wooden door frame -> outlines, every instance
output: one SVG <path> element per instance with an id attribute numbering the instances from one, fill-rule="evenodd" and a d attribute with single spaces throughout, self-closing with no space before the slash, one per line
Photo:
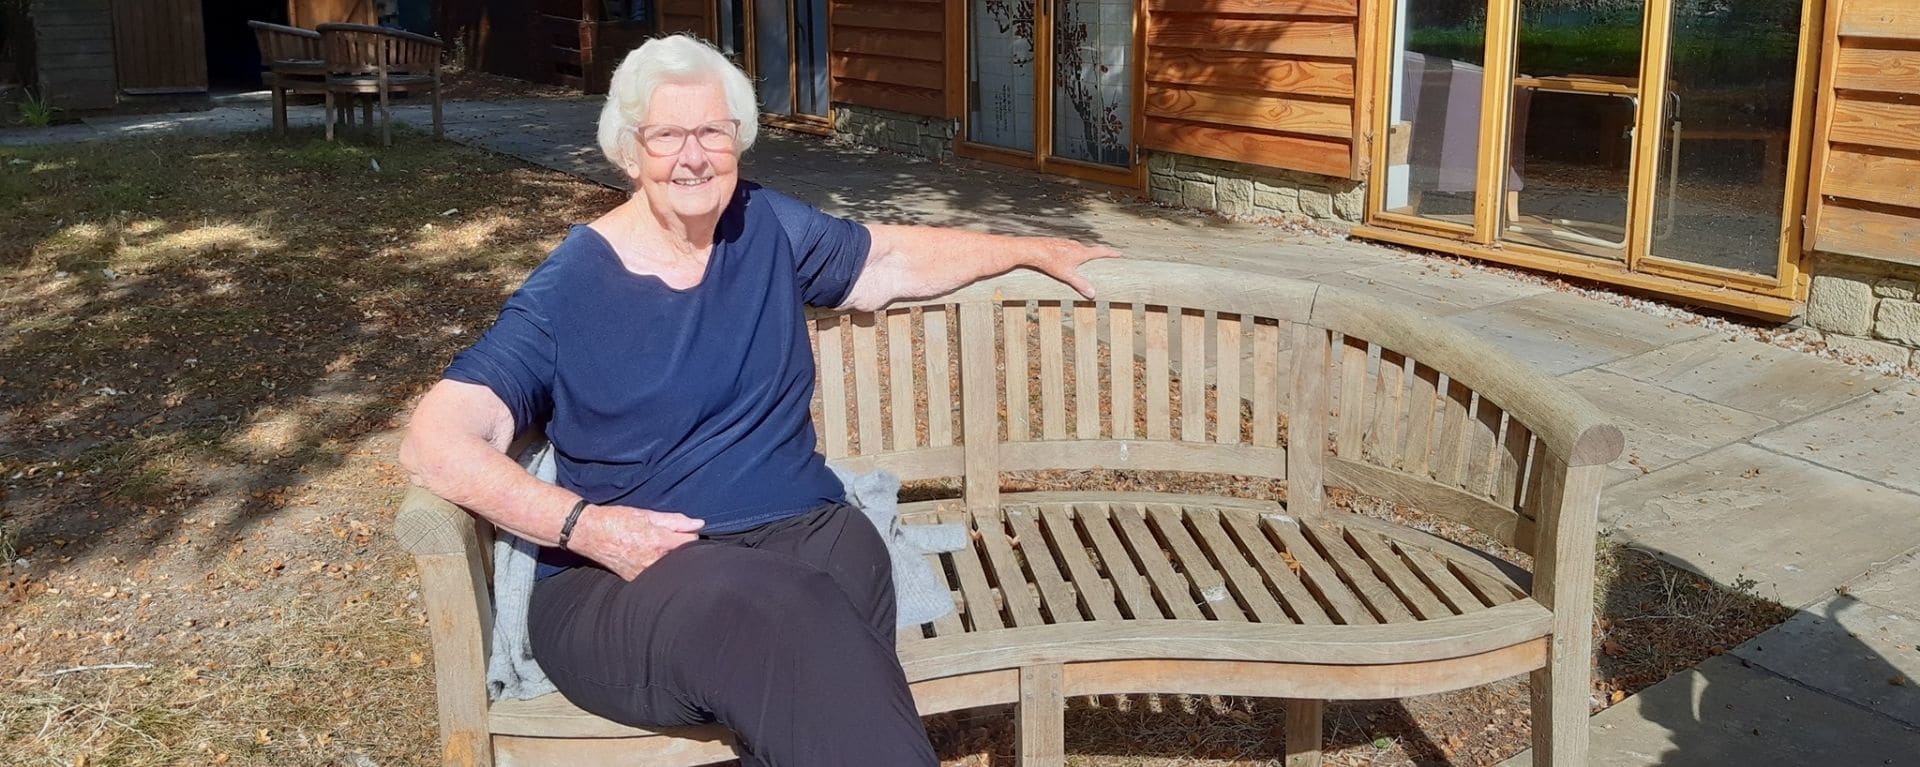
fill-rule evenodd
<path id="1" fill-rule="evenodd" d="M 761 112 L 759 119 L 763 125 L 819 136 L 832 136 L 836 112 L 832 95 L 832 79 L 829 71 L 826 99 L 827 107 L 825 116 L 798 114 L 797 105 L 800 97 L 798 89 L 799 51 L 796 45 L 796 0 L 781 0 L 786 10 L 789 47 L 788 68 L 789 101 L 787 113 Z M 744 24 L 743 57 L 747 64 L 747 71 L 754 79 L 759 77 L 760 54 L 757 42 L 757 4 L 752 0 L 743 0 Z M 817 31 L 824 37 L 830 63 L 832 50 L 833 4 L 828 0 L 811 0 L 827 4 L 825 28 Z M 718 24 L 717 11 L 711 15 L 710 27 Z M 730 0 L 715 0 L 716 4 Z M 717 40 L 717 29 L 713 34 Z"/>
<path id="2" fill-rule="evenodd" d="M 1788 155 L 1776 276 L 1767 276 L 1664 258 L 1652 252 L 1652 214 L 1658 189 L 1667 75 L 1671 67 L 1671 24 L 1676 0 L 1646 0 L 1642 29 L 1640 96 L 1629 179 L 1628 242 L 1619 262 L 1500 240 L 1500 216 L 1510 158 L 1511 93 L 1518 28 L 1518 0 L 1487 0 L 1488 20 L 1473 227 L 1384 210 L 1391 109 L 1374 108 L 1369 129 L 1372 140 L 1365 221 L 1353 231 L 1363 237 L 1444 251 L 1652 292 L 1739 313 L 1779 320 L 1797 315 L 1806 296 L 1804 226 L 1799 213 L 1807 208 L 1809 157 L 1817 150 L 1815 94 L 1820 72 L 1832 66 L 1823 31 L 1835 22 L 1828 8 L 1839 0 L 1803 0 L 1793 110 L 1788 129 Z M 1400 0 L 1374 2 L 1372 22 L 1380 29 L 1362 55 L 1377 60 L 1393 55 L 1393 15 Z M 1392 67 L 1375 65 L 1369 79 L 1375 98 L 1392 99 Z"/>
<path id="3" fill-rule="evenodd" d="M 1131 145 L 1128 149 L 1130 168 L 1120 169 L 1052 155 L 1053 97 L 1052 46 L 1053 5 L 1067 0 L 1034 0 L 1035 100 L 1034 149 L 1031 154 L 969 141 L 971 109 L 967 101 L 973 0 L 950 0 L 960 7 L 949 16 L 958 23 L 958 43 L 949 45 L 949 52 L 958 54 L 958 65 L 948 67 L 947 91 L 960 95 L 949 104 L 957 102 L 958 132 L 954 139 L 954 155 L 1140 191 L 1147 187 L 1147 164 L 1140 162 L 1139 138 L 1144 129 L 1144 111 L 1141 104 L 1145 91 L 1146 54 L 1145 35 L 1149 12 L 1147 0 L 1134 0 L 1131 61 L 1133 65 L 1129 120 Z"/>

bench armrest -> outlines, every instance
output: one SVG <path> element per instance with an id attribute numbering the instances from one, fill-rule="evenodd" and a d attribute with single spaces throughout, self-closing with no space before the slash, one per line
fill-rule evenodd
<path id="1" fill-rule="evenodd" d="M 476 521 L 464 510 L 424 489 L 417 487 L 409 488 L 396 517 L 395 532 L 402 546 L 415 557 L 432 645 L 444 759 L 446 765 L 492 765 L 488 727 L 487 663 L 492 617 L 483 546 Z"/>

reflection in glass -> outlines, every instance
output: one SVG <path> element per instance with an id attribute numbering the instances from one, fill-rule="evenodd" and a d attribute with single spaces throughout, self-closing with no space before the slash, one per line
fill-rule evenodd
<path id="1" fill-rule="evenodd" d="M 971 24 L 968 49 L 968 94 L 969 106 L 968 139 L 973 142 L 1026 152 L 1034 151 L 1035 53 L 1034 0 L 970 0 L 969 16 Z"/>
<path id="2" fill-rule="evenodd" d="M 1397 5 L 1392 35 L 1391 77 L 1384 201 L 1386 211 L 1472 225 L 1478 162 L 1486 23 L 1484 5 L 1434 0 L 1404 0 Z"/>
<path id="3" fill-rule="evenodd" d="M 1131 54 L 1133 33 L 1133 3 L 1129 0 L 1060 0 L 1053 21 L 1053 155 L 1122 168 L 1130 166 L 1130 100 L 1132 88 Z"/>
<path id="4" fill-rule="evenodd" d="M 1663 117 L 1662 156 L 1656 193 L 1651 255 L 1770 276 L 1777 274 L 1798 53 L 1802 0 L 1747 0 L 1735 6 L 1698 0 L 1676 0 L 1672 25 L 1670 78 L 1672 94 Z"/>
<path id="5" fill-rule="evenodd" d="M 799 92 L 794 107 L 796 113 L 821 117 L 827 116 L 829 105 L 829 69 L 827 57 L 827 0 L 794 0 L 794 14 L 797 28 L 794 43 L 797 49 L 798 76 L 796 80 Z"/>
<path id="6" fill-rule="evenodd" d="M 788 11 L 787 0 L 753 0 L 755 53 L 757 90 L 762 111 L 784 115 L 791 111 L 793 104 L 792 71 L 792 50 L 789 46 Z"/>
<path id="7" fill-rule="evenodd" d="M 1572 4 L 1559 0 L 1522 0 L 1519 9 L 1510 133 L 1510 171 L 1502 207 L 1503 239 L 1584 255 L 1624 260 L 1627 235 L 1634 127 L 1642 94 L 1638 80 L 1643 0 L 1599 0 Z"/>
<path id="8" fill-rule="evenodd" d="M 744 67 L 746 61 L 745 0 L 723 0 L 717 4 L 719 38 L 716 42 L 716 47 L 737 65 Z"/>

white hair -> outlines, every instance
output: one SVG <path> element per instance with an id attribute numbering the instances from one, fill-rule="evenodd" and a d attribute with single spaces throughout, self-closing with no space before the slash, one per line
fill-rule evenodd
<path id="1" fill-rule="evenodd" d="M 718 80 L 722 86 L 730 115 L 740 121 L 738 140 L 739 151 L 744 152 L 752 146 L 757 136 L 758 106 L 752 83 L 748 76 L 711 45 L 689 35 L 677 34 L 650 40 L 628 54 L 612 75 L 607 99 L 600 114 L 597 132 L 598 143 L 605 156 L 618 167 L 627 168 L 632 139 L 622 135 L 645 118 L 656 87 L 666 83 L 682 83 Z"/>

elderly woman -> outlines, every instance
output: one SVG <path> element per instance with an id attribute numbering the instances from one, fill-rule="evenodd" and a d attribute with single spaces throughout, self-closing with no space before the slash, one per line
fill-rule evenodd
<path id="1" fill-rule="evenodd" d="M 872 309 L 902 298 L 935 296 L 1012 268 L 1034 268 L 1093 296 L 1078 266 L 1116 253 L 1059 239 L 1009 237 L 930 227 L 861 225 L 738 178 L 740 156 L 755 142 L 757 110 L 749 80 L 717 51 L 689 37 L 654 39 L 629 55 L 615 73 L 597 131 L 601 149 L 633 179 L 634 196 L 592 223 L 576 227 L 508 300 L 495 326 L 455 360 L 417 408 L 400 457 L 419 484 L 544 547 L 529 620 L 535 657 L 564 696 L 586 711 L 630 725 L 653 727 L 719 722 L 736 733 L 747 762 L 783 766 L 936 764 L 894 651 L 894 598 L 887 551 L 875 528 L 845 503 L 842 488 L 818 452 L 808 411 L 815 374 L 802 305 Z M 516 435 L 542 424 L 557 453 L 558 485 L 537 482 L 503 453 Z"/>

